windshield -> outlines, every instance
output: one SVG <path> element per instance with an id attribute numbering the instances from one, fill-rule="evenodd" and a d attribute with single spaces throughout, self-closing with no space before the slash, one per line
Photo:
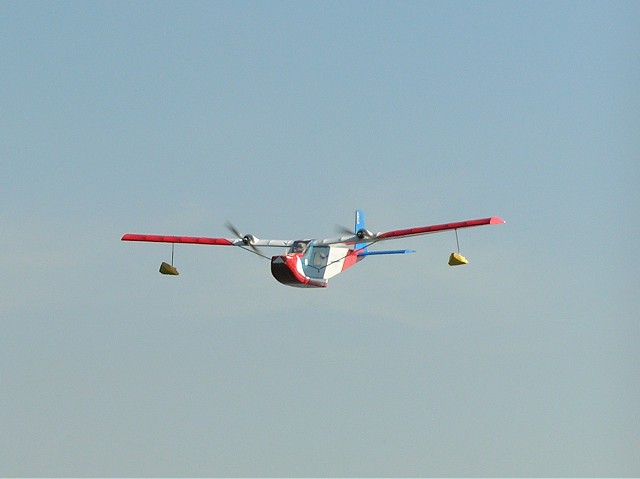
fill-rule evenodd
<path id="1" fill-rule="evenodd" d="M 305 254 L 309 246 L 309 241 L 295 241 L 291 247 L 289 251 L 289 253 L 294 253 Z"/>

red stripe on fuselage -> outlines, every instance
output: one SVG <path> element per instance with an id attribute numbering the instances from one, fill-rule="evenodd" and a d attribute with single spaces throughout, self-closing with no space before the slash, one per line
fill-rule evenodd
<path id="1" fill-rule="evenodd" d="M 353 250 L 349 249 L 347 254 L 344 260 L 342 270 L 343 271 L 354 265 L 355 265 L 358 260 L 358 256 L 357 251 L 359 250 Z"/>

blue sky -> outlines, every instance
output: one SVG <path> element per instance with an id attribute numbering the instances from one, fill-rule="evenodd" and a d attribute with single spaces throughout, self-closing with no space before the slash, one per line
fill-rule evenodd
<path id="1" fill-rule="evenodd" d="M 0 119 L 2 274 L 0 281 L 0 475 L 13 476 L 640 476 L 639 275 L 633 259 L 639 248 L 638 193 L 640 141 L 640 4 L 631 2 L 4 2 L 0 4 Z M 326 291 L 288 289 L 272 279 L 267 262 L 236 249 L 181 246 L 175 252 L 179 278 L 161 277 L 157 265 L 171 256 L 169 245 L 121 243 L 124 232 L 226 236 L 225 220 L 262 238 L 333 237 L 335 223 L 351 224 L 355 208 L 365 209 L 368 228 L 378 231 L 500 214 L 508 224 L 460 232 L 461 249 L 472 263 L 461 269 L 446 266 L 456 238 L 450 233 L 397 241 L 392 247 L 417 249 L 413 256 L 371 258 L 331 281 Z"/>

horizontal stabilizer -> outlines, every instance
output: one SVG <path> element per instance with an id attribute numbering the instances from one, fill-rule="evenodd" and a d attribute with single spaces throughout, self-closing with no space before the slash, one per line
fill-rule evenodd
<path id="1" fill-rule="evenodd" d="M 401 254 L 406 254 L 415 253 L 415 250 L 387 250 L 383 251 L 362 251 L 358 253 L 359 258 L 360 257 L 365 256 L 380 255 Z"/>

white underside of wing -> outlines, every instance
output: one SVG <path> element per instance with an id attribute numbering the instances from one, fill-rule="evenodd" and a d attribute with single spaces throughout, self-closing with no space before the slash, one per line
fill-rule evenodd
<path id="1" fill-rule="evenodd" d="M 262 247 L 290 247 L 294 242 L 294 240 L 287 240 L 265 239 L 260 239 L 256 238 L 252 243 L 252 245 Z M 241 239 L 234 241 L 234 244 L 240 242 L 239 246 L 243 244 Z"/>

